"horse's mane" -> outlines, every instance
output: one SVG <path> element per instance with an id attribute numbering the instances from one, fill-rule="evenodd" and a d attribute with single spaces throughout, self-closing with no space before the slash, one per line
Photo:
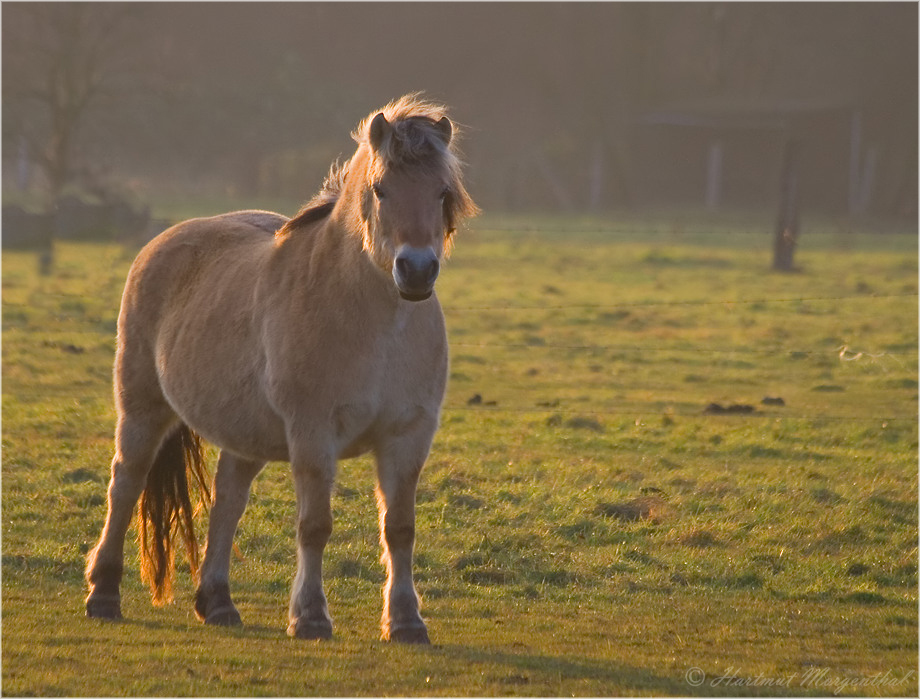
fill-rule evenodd
<path id="1" fill-rule="evenodd" d="M 352 133 L 352 137 L 357 143 L 369 146 L 370 124 L 378 113 L 382 113 L 391 126 L 391 134 L 384 145 L 382 152 L 376 152 L 385 167 L 398 167 L 417 164 L 431 158 L 446 159 L 449 166 L 456 166 L 456 153 L 444 143 L 443 136 L 435 124 L 447 115 L 447 109 L 442 105 L 422 99 L 420 93 L 413 93 L 391 102 L 381 109 L 371 113 L 362 121 Z"/>
<path id="2" fill-rule="evenodd" d="M 462 183 L 461 170 L 462 165 L 456 150 L 457 126 L 453 125 L 454 134 L 449 144 L 444 144 L 442 132 L 437 128 L 437 122 L 448 115 L 444 106 L 423 99 L 420 93 L 413 93 L 394 100 L 381 109 L 375 110 L 362 120 L 351 135 L 359 145 L 370 149 L 369 134 L 371 121 L 381 112 L 393 128 L 382 152 L 375 154 L 383 167 L 412 166 L 433 158 L 441 160 L 446 164 L 451 178 L 450 194 L 445 201 L 445 216 L 448 233 L 453 233 L 460 219 L 477 214 L 478 210 Z M 351 161 L 341 164 L 337 160 L 332 166 L 319 192 L 302 207 L 298 214 L 284 225 L 278 234 L 285 235 L 297 226 L 311 223 L 327 218 L 342 194 Z"/>
<path id="3" fill-rule="evenodd" d="M 346 166 L 342 165 L 336 160 L 332 165 L 319 192 L 306 203 L 295 216 L 288 221 L 277 231 L 276 236 L 283 237 L 291 233 L 294 228 L 319 221 L 329 216 L 340 196 L 344 184 Z"/>

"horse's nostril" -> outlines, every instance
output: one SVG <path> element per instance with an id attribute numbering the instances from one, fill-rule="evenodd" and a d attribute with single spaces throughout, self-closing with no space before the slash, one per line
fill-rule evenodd
<path id="1" fill-rule="evenodd" d="M 408 258 L 400 257 L 395 260 L 396 273 L 401 279 L 408 279 L 412 273 L 412 266 L 410 261 Z"/>
<path id="2" fill-rule="evenodd" d="M 429 266 L 427 277 L 427 284 L 432 285 L 435 281 L 439 273 L 439 262 L 435 257 L 431 262 Z"/>

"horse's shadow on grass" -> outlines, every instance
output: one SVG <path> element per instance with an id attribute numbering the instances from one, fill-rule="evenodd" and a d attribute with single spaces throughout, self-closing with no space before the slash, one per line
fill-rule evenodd
<path id="1" fill-rule="evenodd" d="M 235 635 L 239 637 L 262 638 L 273 638 L 279 636 L 279 628 L 256 624 L 247 624 L 238 626 L 222 627 L 208 626 L 199 622 L 191 623 L 185 623 L 168 620 L 162 621 L 148 618 L 126 617 L 121 619 L 111 620 L 90 619 L 88 621 L 97 623 L 101 625 L 114 625 L 151 631 L 167 631 L 179 634 L 186 633 L 190 631 L 199 631 L 207 633 L 219 633 L 227 635 Z"/>
<path id="2" fill-rule="evenodd" d="M 465 660 L 470 663 L 503 664 L 509 667 L 509 674 L 502 680 L 509 685 L 509 692 L 527 694 L 530 685 L 535 692 L 541 684 L 555 683 L 562 680 L 590 682 L 592 686 L 584 688 L 589 693 L 596 693 L 596 683 L 609 686 L 610 694 L 637 693 L 665 696 L 736 696 L 743 695 L 802 696 L 802 689 L 773 687 L 769 688 L 756 688 L 713 686 L 707 680 L 698 686 L 692 685 L 682 673 L 666 675 L 659 674 L 648 668 L 632 666 L 616 660 L 607 661 L 575 656 L 558 656 L 508 652 L 451 645 L 433 646 L 453 658 Z"/>
<path id="3" fill-rule="evenodd" d="M 508 666 L 509 672 L 507 677 L 499 680 L 511 685 L 516 685 L 526 692 L 526 686 L 533 685 L 537 687 L 545 683 L 554 683 L 561 680 L 598 682 L 608 685 L 618 693 L 626 689 L 641 689 L 658 694 L 685 694 L 689 688 L 673 680 L 645 669 L 628 666 L 613 661 L 607 662 L 575 656 L 561 657 L 557 656 L 495 651 L 458 646 L 441 646 L 451 656 L 463 659 L 471 663 L 500 664 Z"/>
<path id="4" fill-rule="evenodd" d="M 637 667 L 615 659 L 607 660 L 583 657 L 504 651 L 493 648 L 478 648 L 453 644 L 435 644 L 430 646 L 412 646 L 423 653 L 427 651 L 455 662 L 460 661 L 470 665 L 494 666 L 503 665 L 507 667 L 507 673 L 496 678 L 497 683 L 506 685 L 508 694 L 542 694 L 541 688 L 558 685 L 564 681 L 586 683 L 584 689 L 587 694 L 610 696 L 620 694 L 650 694 L 664 696 L 734 696 L 749 695 L 794 696 L 814 695 L 820 692 L 799 687 L 744 687 L 713 684 L 707 679 L 716 675 L 703 674 L 705 681 L 698 685 L 691 684 L 681 670 L 663 675 L 647 667 Z M 255 624 L 219 628 L 140 618 L 125 618 L 114 622 L 93 620 L 101 624 L 112 624 L 150 631 L 168 631 L 179 633 L 196 628 L 212 632 L 253 639 L 276 639 L 279 635 L 278 627 Z M 330 643 L 343 640 L 334 638 Z M 603 690 L 609 686 L 609 693 Z"/>

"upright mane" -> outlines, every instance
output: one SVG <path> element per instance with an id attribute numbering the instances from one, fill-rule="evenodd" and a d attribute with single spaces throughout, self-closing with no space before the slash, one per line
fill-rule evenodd
<path id="1" fill-rule="evenodd" d="M 372 168 L 424 167 L 428 162 L 437 161 L 446 165 L 451 182 L 444 206 L 446 228 L 448 235 L 454 232 L 462 219 L 475 215 L 479 211 L 462 183 L 462 165 L 456 146 L 458 128 L 452 123 L 453 136 L 447 145 L 437 123 L 448 115 L 445 106 L 423 99 L 420 92 L 404 96 L 371 113 L 361 121 L 351 135 L 361 148 L 372 150 L 370 142 L 370 124 L 381 112 L 392 127 L 392 133 L 381 152 L 376 152 Z M 320 190 L 279 232 L 279 236 L 289 233 L 293 227 L 323 219 L 329 215 L 342 194 L 352 160 L 342 164 L 334 162 Z"/>
<path id="2" fill-rule="evenodd" d="M 276 233 L 276 239 L 280 239 L 289 235 L 296 227 L 309 224 L 326 218 L 332 211 L 341 194 L 346 174 L 347 163 L 342 166 L 337 159 L 331 166 L 319 192 L 306 203 L 295 216 L 286 222 Z"/>
<path id="3" fill-rule="evenodd" d="M 457 156 L 444 142 L 443 137 L 436 124 L 448 115 L 445 106 L 423 100 L 418 93 L 404 96 L 369 114 L 352 133 L 352 138 L 360 145 L 370 146 L 370 125 L 377 114 L 382 113 L 393 129 L 384 150 L 376 154 L 387 167 L 398 167 L 416 164 L 429 158 L 446 158 L 451 165 Z"/>

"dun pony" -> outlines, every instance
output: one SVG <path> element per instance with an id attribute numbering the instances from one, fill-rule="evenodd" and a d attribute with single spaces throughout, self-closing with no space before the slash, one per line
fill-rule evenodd
<path id="1" fill-rule="evenodd" d="M 331 495 L 338 460 L 370 451 L 375 455 L 381 539 L 387 575 L 383 593 L 382 637 L 394 641 L 428 642 L 412 574 L 416 485 L 438 424 L 448 362 L 444 318 L 433 287 L 458 224 L 478 211 L 463 184 L 454 126 L 442 107 L 410 94 L 367 116 L 352 134 L 359 145 L 347 163 L 332 168 L 321 191 L 292 219 L 265 211 L 242 211 L 186 221 L 165 231 L 142 250 L 129 271 L 121 306 L 114 376 L 117 422 L 106 520 L 99 542 L 88 557 L 86 611 L 90 617 L 121 618 L 120 593 L 125 539 L 138 499 L 142 570 L 156 604 L 170 601 L 174 536 L 181 531 L 196 582 L 195 611 L 205 623 L 223 625 L 242 623 L 230 595 L 229 568 L 234 535 L 248 500 L 251 482 L 268 461 L 290 461 L 296 490 L 297 567 L 290 601 L 288 633 L 299 638 L 329 638 L 333 632 L 322 580 L 322 555 L 332 528 Z M 192 491 L 210 508 L 206 548 L 199 568 Z M 213 485 L 203 466 L 199 437 L 221 448 Z"/>

